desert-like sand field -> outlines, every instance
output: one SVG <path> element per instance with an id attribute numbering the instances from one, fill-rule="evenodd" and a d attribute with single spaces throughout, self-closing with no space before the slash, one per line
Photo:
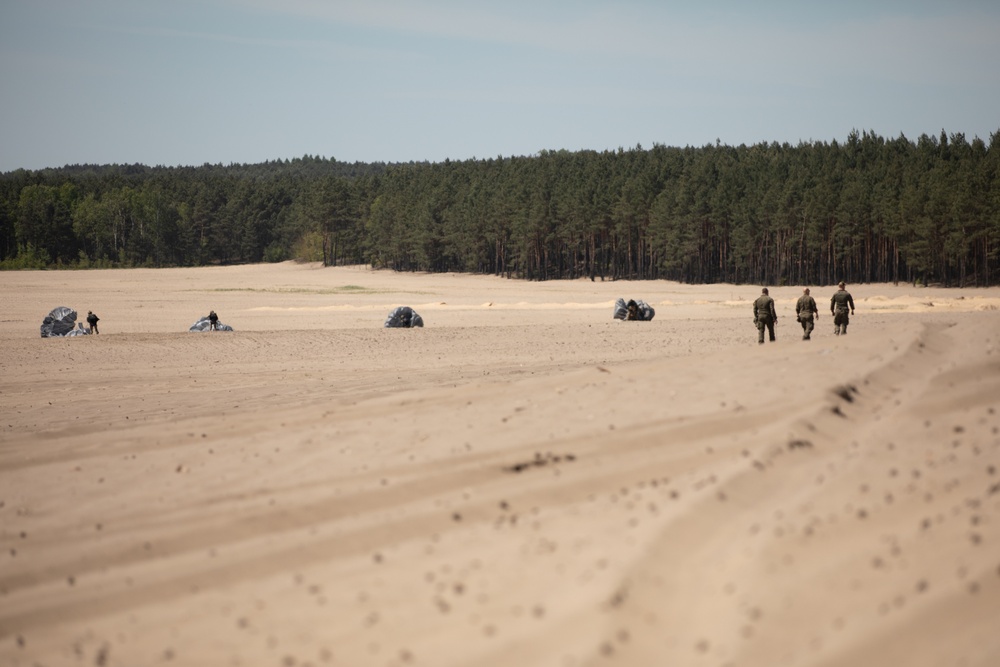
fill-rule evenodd
<path id="1" fill-rule="evenodd" d="M 803 286 L 771 287 L 778 309 L 777 342 L 759 346 L 750 308 L 761 286 L 689 286 L 666 282 L 522 282 L 487 276 L 412 274 L 290 264 L 187 269 L 0 273 L 0 665 L 448 666 L 996 666 L 1000 654 L 1000 289 L 942 289 L 896 285 L 849 285 L 857 306 L 847 336 L 833 336 L 829 287 L 813 287 L 821 312 L 812 341 L 803 341 L 793 308 Z M 57 305 L 100 315 L 100 335 L 41 339 L 38 326 Z M 617 297 L 643 299 L 657 310 L 652 322 L 620 322 L 611 317 Z M 397 305 L 411 305 L 427 323 L 423 329 L 383 329 L 386 314 Z M 212 308 L 235 332 L 189 333 L 187 328 Z"/>

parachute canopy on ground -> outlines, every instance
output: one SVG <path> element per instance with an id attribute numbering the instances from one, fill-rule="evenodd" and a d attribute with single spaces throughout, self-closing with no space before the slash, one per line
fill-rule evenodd
<path id="1" fill-rule="evenodd" d="M 652 320 L 655 315 L 654 309 L 642 300 L 629 300 L 627 303 L 623 298 L 619 298 L 615 303 L 613 318 L 621 320 L 648 321 Z"/>
<path id="2" fill-rule="evenodd" d="M 209 317 L 206 315 L 193 324 L 189 329 L 190 332 L 205 332 L 210 331 L 210 327 L 211 325 Z M 216 331 L 233 331 L 232 327 L 221 322 L 217 322 L 216 327 Z"/>
<path id="3" fill-rule="evenodd" d="M 384 328 L 404 328 L 423 327 L 423 321 L 420 315 L 407 306 L 400 306 L 391 311 L 387 317 L 384 324 Z"/>
<path id="4" fill-rule="evenodd" d="M 54 337 L 62 337 L 88 335 L 89 331 L 83 328 L 83 322 L 79 323 L 79 329 L 76 322 L 77 312 L 71 308 L 67 307 L 57 307 L 50 312 L 44 319 L 40 327 L 41 338 Z"/>

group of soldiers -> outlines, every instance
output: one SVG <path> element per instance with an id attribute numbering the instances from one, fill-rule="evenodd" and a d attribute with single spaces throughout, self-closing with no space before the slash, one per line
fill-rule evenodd
<path id="1" fill-rule="evenodd" d="M 88 311 L 87 318 L 86 318 L 89 328 L 90 333 L 95 334 L 99 334 L 98 327 L 99 317 L 91 311 Z M 208 317 L 210 324 L 210 330 L 218 330 L 218 317 L 214 310 L 212 310 Z"/>
<path id="2" fill-rule="evenodd" d="M 758 343 L 762 345 L 765 341 L 765 328 L 771 342 L 775 341 L 775 325 L 777 318 L 774 301 L 769 295 L 769 290 L 765 287 L 753 304 L 754 322 L 759 332 Z M 850 315 L 854 315 L 854 304 L 852 296 L 846 289 L 846 284 L 842 280 L 838 285 L 839 289 L 831 298 L 830 309 L 834 319 L 835 335 L 846 335 Z M 796 314 L 803 330 L 803 340 L 810 340 L 814 325 L 814 320 L 818 318 L 818 308 L 815 300 L 810 294 L 810 289 L 806 287 L 796 304 Z"/>
<path id="3" fill-rule="evenodd" d="M 769 289 L 764 287 L 761 295 L 753 303 L 754 322 L 759 332 L 758 342 L 762 345 L 765 341 L 765 328 L 768 333 L 770 342 L 775 342 L 775 324 L 778 318 L 776 313 L 774 300 L 769 296 Z M 837 292 L 832 296 L 830 309 L 834 319 L 835 335 L 846 335 L 850 315 L 854 315 L 854 304 L 852 296 L 846 289 L 845 283 L 841 281 Z M 803 340 L 810 340 L 814 325 L 814 320 L 818 318 L 818 308 L 815 300 L 810 294 L 810 289 L 806 287 L 796 304 L 796 314 L 803 330 Z M 628 303 L 628 320 L 639 319 L 639 308 L 634 300 Z M 87 319 L 91 333 L 98 334 L 97 323 L 100 319 L 89 310 Z M 218 317 L 214 310 L 209 313 L 210 330 L 218 330 Z"/>

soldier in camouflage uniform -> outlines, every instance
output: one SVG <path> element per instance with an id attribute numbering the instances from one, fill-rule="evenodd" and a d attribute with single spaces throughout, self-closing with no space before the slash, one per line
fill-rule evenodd
<path id="1" fill-rule="evenodd" d="M 810 288 L 804 288 L 803 295 L 798 300 L 796 304 L 796 311 L 797 317 L 801 324 L 803 329 L 803 340 L 810 340 L 812 332 L 814 328 L 814 317 L 818 318 L 818 309 L 814 298 L 810 296 Z"/>
<path id="2" fill-rule="evenodd" d="M 769 341 L 775 342 L 775 335 L 774 328 L 777 318 L 774 301 L 770 296 L 767 288 L 763 288 L 761 296 L 756 299 L 753 304 L 754 322 L 758 329 L 759 335 L 759 344 L 764 344 L 764 332 L 766 326 L 769 333 Z"/>
<path id="3" fill-rule="evenodd" d="M 835 331 L 835 335 L 846 335 L 849 320 L 848 311 L 852 316 L 854 313 L 854 304 L 852 296 L 845 288 L 845 284 L 842 280 L 839 284 L 839 290 L 831 297 L 831 313 L 834 317 Z"/>

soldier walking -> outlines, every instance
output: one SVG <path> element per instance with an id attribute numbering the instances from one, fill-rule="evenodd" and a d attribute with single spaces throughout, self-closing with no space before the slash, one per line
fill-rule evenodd
<path id="1" fill-rule="evenodd" d="M 841 281 L 838 285 L 839 289 L 831 298 L 831 313 L 834 317 L 835 331 L 835 335 L 846 335 L 849 320 L 848 311 L 850 315 L 854 315 L 854 304 L 852 296 L 846 289 L 845 282 Z"/>
<path id="2" fill-rule="evenodd" d="M 760 296 L 753 302 L 754 322 L 758 329 L 759 335 L 759 344 L 764 344 L 764 333 L 765 327 L 767 328 L 770 342 L 775 342 L 775 334 L 774 327 L 777 320 L 774 301 L 769 295 L 768 288 L 764 287 Z"/>
<path id="3" fill-rule="evenodd" d="M 92 334 L 99 334 L 98 328 L 97 324 L 100 318 L 91 311 L 88 311 L 87 318 L 86 318 Z"/>
<path id="4" fill-rule="evenodd" d="M 803 295 L 798 300 L 796 304 L 796 315 L 802 326 L 803 330 L 803 340 L 810 340 L 812 332 L 814 328 L 814 317 L 818 319 L 818 310 L 816 302 L 814 298 L 810 296 L 810 288 L 804 288 Z"/>

